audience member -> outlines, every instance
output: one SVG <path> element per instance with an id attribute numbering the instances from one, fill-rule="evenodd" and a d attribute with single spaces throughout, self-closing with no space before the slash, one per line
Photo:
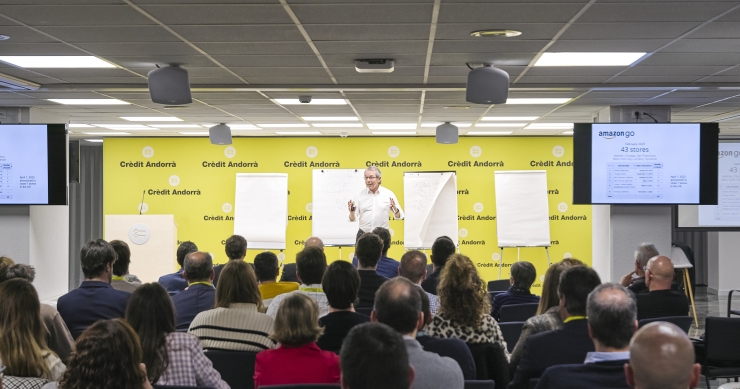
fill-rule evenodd
<path id="1" fill-rule="evenodd" d="M 323 250 L 316 247 L 306 247 L 296 255 L 296 273 L 300 283 L 298 291 L 280 294 L 272 300 L 267 310 L 268 315 L 275 318 L 279 307 L 282 300 L 295 293 L 299 293 L 307 295 L 317 302 L 319 309 L 319 317 L 325 316 L 329 311 L 329 304 L 321 284 L 323 276 L 327 266 L 326 258 Z"/>
<path id="2" fill-rule="evenodd" d="M 276 282 L 279 271 L 279 264 L 277 256 L 273 252 L 265 251 L 256 255 L 254 259 L 254 269 L 259 286 L 259 290 L 261 294 L 263 305 L 268 306 L 274 297 L 280 294 L 291 292 L 297 290 L 300 285 L 296 282 Z"/>
<path id="3" fill-rule="evenodd" d="M 409 389 L 414 380 L 415 374 L 414 368 L 410 365 L 404 339 L 399 333 L 384 324 L 376 323 L 366 323 L 354 327 L 349 333 L 345 339 L 341 354 L 341 389 Z"/>
<path id="4" fill-rule="evenodd" d="M 116 259 L 116 254 L 112 246 L 106 240 L 98 239 L 86 243 L 81 250 L 81 266 L 85 279 L 79 287 L 60 297 L 57 303 L 57 308 L 69 329 L 71 334 L 76 339 L 88 327 L 99 320 L 117 318 L 123 318 L 130 293 L 114 289 L 110 284 L 112 277 L 112 266 Z"/>
<path id="5" fill-rule="evenodd" d="M 626 379 L 624 365 L 630 361 L 629 343 L 637 327 L 635 295 L 619 284 L 607 283 L 595 288 L 589 295 L 587 305 L 588 328 L 595 347 L 595 351 L 588 353 L 583 364 L 552 366 L 545 371 L 537 384 L 537 388 L 568 388 L 572 389 L 609 388 L 629 388 Z"/>
<path id="6" fill-rule="evenodd" d="M 292 282 L 299 283 L 296 272 L 296 263 L 290 263 L 283 266 L 280 282 Z M 324 252 L 324 245 L 322 240 L 318 237 L 312 236 L 307 239 L 304 244 L 304 248 L 315 247 Z"/>
<path id="7" fill-rule="evenodd" d="M 464 379 L 461 369 L 457 362 L 451 358 L 442 357 L 435 353 L 424 350 L 419 342 L 415 339 L 418 329 L 424 326 L 424 317 L 421 311 L 421 298 L 416 286 L 408 280 L 402 277 L 397 277 L 385 283 L 378 289 L 375 302 L 376 306 L 372 313 L 372 320 L 389 326 L 404 336 L 404 341 L 410 362 L 416 373 L 414 382 L 411 387 L 416 389 L 437 388 L 464 388 Z"/>
<path id="8" fill-rule="evenodd" d="M 436 239 L 432 246 L 431 253 L 431 261 L 433 265 L 433 271 L 421 284 L 423 289 L 429 293 L 437 295 L 437 285 L 440 278 L 441 272 L 450 256 L 455 254 L 456 248 L 452 239 L 446 236 L 441 236 Z"/>
<path id="9" fill-rule="evenodd" d="M 637 389 L 677 389 L 696 388 L 701 374 L 701 365 L 695 362 L 694 348 L 691 341 L 683 330 L 671 323 L 663 322 L 652 322 L 637 331 L 631 341 L 629 364 L 624 367 L 628 386 Z"/>
<path id="10" fill-rule="evenodd" d="M 583 266 L 575 266 L 564 270 L 561 275 L 558 287 L 560 314 L 563 324 L 562 328 L 529 336 L 523 346 L 522 355 L 509 386 L 510 389 L 529 388 L 529 379 L 540 377 L 545 370 L 551 366 L 565 364 L 582 363 L 588 352 L 594 351 L 594 345 L 588 333 L 588 323 L 586 319 L 587 301 L 589 295 L 601 282 L 599 276 L 593 269 Z"/>
<path id="11" fill-rule="evenodd" d="M 256 278 L 250 265 L 242 261 L 230 261 L 223 269 L 220 283 L 216 286 L 215 303 L 214 309 L 201 312 L 195 317 L 190 326 L 189 332 L 199 338 L 203 349 L 246 351 L 260 351 L 274 347 L 275 343 L 269 338 L 269 334 L 273 332 L 273 318 L 261 312 L 264 308 L 261 300 Z"/>
<path id="12" fill-rule="evenodd" d="M 397 276 L 398 274 L 399 262 L 394 259 L 388 257 L 387 253 L 391 245 L 391 236 L 390 231 L 386 228 L 380 227 L 376 227 L 372 232 L 380 237 L 383 243 L 382 253 L 377 265 L 376 272 L 380 275 L 389 279 Z M 359 261 L 357 255 L 353 259 L 353 264 L 355 267 L 359 267 Z"/>
<path id="13" fill-rule="evenodd" d="M 298 293 L 292 293 L 282 300 L 275 320 L 274 331 L 271 337 L 280 344 L 279 348 L 263 351 L 257 354 L 254 374 L 255 388 L 265 385 L 273 385 L 339 383 L 340 375 L 339 356 L 329 351 L 323 351 L 317 346 L 316 341 L 322 333 L 322 328 L 318 326 L 319 310 L 316 301 L 304 294 Z M 298 266 L 300 278 L 301 264 L 299 260 Z"/>
<path id="14" fill-rule="evenodd" d="M 455 338 L 435 338 L 430 336 L 424 331 L 424 327 L 432 320 L 432 316 L 430 312 L 429 294 L 419 287 L 418 291 L 421 299 L 422 307 L 422 313 L 424 316 L 424 322 L 421 329 L 417 331 L 416 339 L 421 345 L 424 350 L 432 352 L 444 357 L 449 357 L 455 360 L 461 369 L 465 380 L 476 380 L 476 367 L 474 359 L 470 349 L 463 341 Z"/>
<path id="15" fill-rule="evenodd" d="M 0 256 L 0 274 L 4 273 L 4 271 L 7 267 L 17 264 L 12 259 L 6 256 Z"/>
<path id="16" fill-rule="evenodd" d="M 225 252 L 230 262 L 233 261 L 243 261 L 246 255 L 248 243 L 246 239 L 239 235 L 233 235 L 227 239 L 225 243 Z M 217 285 L 221 272 L 225 265 L 225 264 L 214 265 L 214 273 L 213 286 Z"/>
<path id="17" fill-rule="evenodd" d="M 383 246 L 383 241 L 378 235 L 371 233 L 365 233 L 358 239 L 355 252 L 357 256 L 359 263 L 358 271 L 361 279 L 359 294 L 359 302 L 357 306 L 363 308 L 372 308 L 374 305 L 375 294 L 379 287 L 389 279 L 380 275 L 376 271 L 377 264 L 382 254 Z"/>
<path id="18" fill-rule="evenodd" d="M 221 378 L 219 373 L 214 369 L 210 360 L 204 355 L 197 338 L 189 334 L 175 332 L 175 320 L 173 304 L 166 290 L 160 285 L 155 283 L 141 285 L 132 295 L 126 311 L 126 320 L 138 334 L 143 354 L 142 361 L 146 366 L 149 381 L 153 384 L 175 386 L 196 386 L 220 389 L 229 389 L 228 385 Z"/>
<path id="19" fill-rule="evenodd" d="M 179 245 L 176 254 L 176 259 L 180 268 L 177 272 L 160 277 L 158 281 L 170 294 L 175 294 L 187 288 L 188 284 L 182 274 L 184 270 L 183 265 L 185 256 L 193 252 L 197 252 L 198 250 L 197 246 L 192 241 L 185 241 Z"/>
<path id="20" fill-rule="evenodd" d="M 117 255 L 117 259 L 113 264 L 113 275 L 111 285 L 114 289 L 120 290 L 128 292 L 132 292 L 142 284 L 139 282 L 131 282 L 127 281 L 125 276 L 129 274 L 129 270 L 131 253 L 127 244 L 120 240 L 112 240 L 110 243 Z"/>
<path id="21" fill-rule="evenodd" d="M 48 380 L 58 381 L 65 369 L 65 365 L 47 346 L 44 327 L 40 314 L 40 304 L 38 295 L 34 287 L 28 282 L 22 279 L 12 279 L 0 284 L 0 365 L 5 366 L 5 374 L 10 376 L 27 377 L 38 377 Z"/>
<path id="22" fill-rule="evenodd" d="M 48 346 L 61 360 L 65 364 L 74 348 L 74 341 L 63 319 L 57 310 L 53 306 L 41 303 L 40 306 L 41 319 L 44 324 L 45 337 Z M 1 282 L 16 278 L 25 280 L 30 283 L 34 282 L 35 274 L 35 269 L 31 266 L 23 264 L 18 264 L 6 267 L 0 281 Z"/>
<path id="23" fill-rule="evenodd" d="M 468 257 L 456 253 L 448 259 L 441 273 L 437 289 L 440 300 L 440 308 L 438 313 L 427 327 L 429 335 L 440 338 L 457 338 L 469 344 L 490 343 L 498 343 L 504 351 L 508 360 L 508 353 L 506 345 L 497 322 L 490 316 L 491 306 L 485 283 L 480 277 L 474 264 Z"/>
<path id="24" fill-rule="evenodd" d="M 561 262 L 550 266 L 546 272 L 543 284 L 542 295 L 537 311 L 537 315 L 526 320 L 524 324 L 519 338 L 511 354 L 510 363 L 510 369 L 512 377 L 519 362 L 525 341 L 529 336 L 534 334 L 561 328 L 563 324 L 560 313 L 558 289 L 560 276 L 564 270 L 574 266 L 585 265 L 579 260 L 571 258 L 566 258 Z"/>
<path id="25" fill-rule="evenodd" d="M 635 269 L 621 278 L 620 284 L 626 287 L 635 293 L 640 293 L 648 290 L 645 282 L 645 269 L 649 260 L 654 257 L 660 255 L 654 244 L 647 242 L 640 244 L 634 254 L 635 260 Z"/>
<path id="26" fill-rule="evenodd" d="M 334 352 L 338 354 L 341 348 L 344 339 L 353 326 L 371 321 L 369 317 L 355 312 L 354 307 L 360 285 L 360 277 L 356 268 L 348 262 L 339 260 L 332 263 L 327 269 L 323 278 L 322 285 L 323 290 L 326 295 L 330 308 L 327 315 L 319 319 L 319 325 L 325 329 L 317 344 L 321 349 Z"/>
<path id="27" fill-rule="evenodd" d="M 540 297 L 531 293 L 530 289 L 536 278 L 536 269 L 530 262 L 524 261 L 520 261 L 513 264 L 510 271 L 511 275 L 509 280 L 511 285 L 507 291 L 496 295 L 493 300 L 492 305 L 492 311 L 491 315 L 498 321 L 500 318 L 500 308 L 506 305 L 533 303 L 539 303 Z"/>
<path id="28" fill-rule="evenodd" d="M 46 385 L 42 389 L 90 389 L 94 388 L 117 389 L 153 389 L 147 378 L 146 366 L 142 362 L 142 351 L 137 334 L 125 320 L 121 319 L 102 320 L 95 323 L 83 332 L 76 343 L 76 351 L 71 357 L 68 365 L 59 383 L 53 382 Z"/>
<path id="29" fill-rule="evenodd" d="M 176 330 L 187 330 L 193 320 L 198 313 L 214 308 L 215 289 L 212 283 L 214 275 L 212 259 L 210 254 L 205 252 L 194 252 L 187 255 L 184 260 L 184 269 L 183 276 L 188 282 L 188 288 L 172 297 L 176 314 Z"/>
<path id="30" fill-rule="evenodd" d="M 687 316 L 689 308 L 689 301 L 685 294 L 671 290 L 671 287 L 674 276 L 674 267 L 670 259 L 664 256 L 658 256 L 650 259 L 646 267 L 644 280 L 649 292 L 636 294 L 637 302 L 637 310 L 638 320 L 672 316 Z"/>
<path id="31" fill-rule="evenodd" d="M 398 271 L 398 275 L 406 278 L 421 288 L 421 284 L 427 275 L 427 257 L 423 252 L 416 250 L 409 250 L 403 254 Z M 439 297 L 428 292 L 424 291 L 427 294 L 429 302 L 431 315 L 436 315 L 439 308 Z M 428 320 L 432 320 L 430 316 Z"/>

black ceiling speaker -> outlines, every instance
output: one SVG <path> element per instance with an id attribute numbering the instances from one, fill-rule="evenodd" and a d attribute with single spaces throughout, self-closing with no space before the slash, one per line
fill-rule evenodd
<path id="1" fill-rule="evenodd" d="M 227 145 L 232 144 L 232 138 L 231 131 L 230 127 L 223 123 L 214 126 L 209 128 L 209 139 L 212 144 L 221 145 Z"/>
<path id="2" fill-rule="evenodd" d="M 436 142 L 442 144 L 454 144 L 458 143 L 458 127 L 454 125 L 449 122 L 446 122 L 436 127 Z"/>
<path id="3" fill-rule="evenodd" d="M 183 68 L 175 66 L 166 66 L 168 67 L 158 68 L 153 70 L 148 73 L 148 84 L 151 98 L 154 103 L 170 105 L 182 105 L 192 103 L 192 99 L 188 77 L 188 72 Z"/>
<path id="4" fill-rule="evenodd" d="M 509 83 L 509 75 L 504 71 L 487 64 L 482 67 L 477 68 L 470 71 L 468 76 L 466 90 L 466 101 L 479 104 L 502 104 L 506 103 L 508 97 Z"/>

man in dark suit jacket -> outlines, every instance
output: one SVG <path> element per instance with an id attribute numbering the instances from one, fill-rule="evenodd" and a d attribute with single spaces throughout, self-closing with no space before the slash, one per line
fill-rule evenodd
<path id="1" fill-rule="evenodd" d="M 296 275 L 296 263 L 290 263 L 283 266 L 280 282 L 293 282 L 300 283 Z M 305 241 L 304 248 L 311 247 L 316 247 L 323 251 L 324 251 L 324 246 L 323 241 L 319 238 L 314 236 L 309 238 Z"/>
<path id="2" fill-rule="evenodd" d="M 431 259 L 434 271 L 422 282 L 421 286 L 425 291 L 434 295 L 437 295 L 437 286 L 442 268 L 444 267 L 449 257 L 455 253 L 456 249 L 455 245 L 451 238 L 445 236 L 441 236 L 436 239 L 432 246 L 432 250 Z"/>
<path id="3" fill-rule="evenodd" d="M 671 316 L 685 316 L 688 314 L 689 304 L 687 297 L 682 293 L 671 290 L 671 286 L 674 275 L 674 267 L 671 260 L 663 255 L 650 259 L 647 265 L 645 273 L 645 282 L 649 290 L 647 293 L 641 293 L 637 295 L 637 308 L 638 320 Z"/>
<path id="4" fill-rule="evenodd" d="M 565 364 L 582 363 L 588 352 L 594 351 L 594 345 L 588 333 L 588 323 L 586 319 L 586 308 L 588 296 L 601 282 L 597 273 L 592 269 L 585 266 L 577 266 L 566 270 L 561 274 L 558 292 L 560 299 L 560 314 L 564 322 L 563 328 L 557 330 L 544 332 L 529 336 L 525 341 L 521 358 L 508 389 L 529 389 L 529 379 L 538 378 L 550 366 Z"/>
<path id="5" fill-rule="evenodd" d="M 357 242 L 356 249 L 356 254 L 359 261 L 360 289 L 358 294 L 359 300 L 358 308 L 374 308 L 375 293 L 384 282 L 388 281 L 388 278 L 381 276 L 376 273 L 376 268 L 379 260 L 382 253 L 383 245 L 382 239 L 377 235 L 372 233 L 364 233 Z"/>
<path id="6" fill-rule="evenodd" d="M 213 264 L 212 259 L 209 253 L 201 252 L 193 252 L 186 256 L 184 262 L 184 270 L 183 275 L 188 282 L 188 288 L 172 297 L 176 314 L 176 329 L 180 330 L 184 330 L 188 329 L 190 324 L 197 314 L 206 310 L 213 309 L 215 301 L 215 289 L 212 283 L 214 277 Z"/>
<path id="7" fill-rule="evenodd" d="M 58 299 L 57 309 L 69 329 L 71 334 L 75 339 L 86 329 L 96 321 L 124 317 L 127 304 L 131 293 L 114 289 L 110 284 L 112 279 L 112 265 L 116 259 L 116 254 L 112 246 L 104 240 L 98 239 L 87 243 L 81 250 L 81 264 L 85 279 L 81 284 L 79 288 L 71 291 Z"/>
<path id="8" fill-rule="evenodd" d="M 605 388 L 626 389 L 630 388 L 626 380 L 624 365 L 629 362 L 630 357 L 629 346 L 631 338 L 637 328 L 637 312 L 635 295 L 620 284 L 606 283 L 596 288 L 588 297 L 587 308 L 589 334 L 593 341 L 596 351 L 588 353 L 583 364 L 561 365 L 551 367 L 545 370 L 536 387 L 538 389 L 580 389 Z"/>
<path id="9" fill-rule="evenodd" d="M 180 267 L 178 271 L 174 273 L 161 276 L 158 281 L 168 292 L 171 295 L 178 293 L 187 287 L 187 281 L 182 277 L 183 269 L 183 264 L 185 256 L 198 250 L 197 246 L 192 241 L 185 241 L 179 245 L 176 254 L 176 259 Z"/>

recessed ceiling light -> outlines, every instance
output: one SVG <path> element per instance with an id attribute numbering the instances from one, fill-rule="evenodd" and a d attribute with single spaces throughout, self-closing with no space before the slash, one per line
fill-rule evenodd
<path id="1" fill-rule="evenodd" d="M 375 135 L 415 135 L 418 133 L 414 131 L 373 131 L 372 134 Z"/>
<path id="2" fill-rule="evenodd" d="M 233 130 L 261 130 L 261 128 L 257 126 L 250 124 L 237 124 L 229 123 L 231 124 L 226 124 Z"/>
<path id="3" fill-rule="evenodd" d="M 124 132 L 82 132 L 83 134 L 90 135 L 106 136 L 111 135 L 111 136 L 124 135 L 131 135 L 130 133 Z"/>
<path id="4" fill-rule="evenodd" d="M 540 117 L 536 116 L 513 116 L 509 117 L 484 117 L 480 120 L 485 121 L 530 121 L 535 120 Z"/>
<path id="5" fill-rule="evenodd" d="M 168 116 L 170 117 L 120 117 L 123 119 L 130 121 L 134 121 L 155 122 L 179 122 L 183 121 L 183 120 L 176 117 Z"/>
<path id="6" fill-rule="evenodd" d="M 277 124 L 270 123 L 272 124 L 258 124 L 259 127 L 266 128 L 308 128 L 309 126 L 308 124 L 302 123 Z"/>
<path id="7" fill-rule="evenodd" d="M 209 132 L 205 131 L 206 132 L 192 131 L 190 132 L 179 132 L 177 133 L 185 135 L 202 136 L 208 136 L 209 134 Z"/>
<path id="8" fill-rule="evenodd" d="M 276 130 L 275 134 L 284 135 L 320 135 L 323 133 L 316 131 L 291 131 L 277 132 Z"/>
<path id="9" fill-rule="evenodd" d="M 103 139 L 83 139 L 88 142 L 98 143 L 102 143 L 103 141 Z"/>
<path id="10" fill-rule="evenodd" d="M 303 120 L 310 121 L 359 121 L 359 118 L 358 118 L 354 116 L 351 116 L 347 117 L 302 117 Z"/>
<path id="11" fill-rule="evenodd" d="M 10 38 L 10 36 L 4 35 L 0 35 L 0 41 L 9 40 Z"/>
<path id="12" fill-rule="evenodd" d="M 512 37 L 519 36 L 523 33 L 521 31 L 508 29 L 491 29 L 487 30 L 480 30 L 471 32 L 471 36 L 478 37 Z"/>
<path id="13" fill-rule="evenodd" d="M 574 127 L 573 123 L 533 123 L 524 128 L 527 129 L 571 129 Z"/>
<path id="14" fill-rule="evenodd" d="M 477 128 L 481 127 L 481 128 L 485 127 L 514 128 L 519 128 L 523 127 L 527 125 L 527 123 L 479 123 L 474 126 Z"/>
<path id="15" fill-rule="evenodd" d="M 458 105 L 456 106 L 445 106 L 442 108 L 447 109 L 468 109 L 471 107 L 469 106 Z"/>
<path id="16" fill-rule="evenodd" d="M 121 100 L 115 99 L 46 99 L 50 101 L 65 105 L 130 105 L 130 103 Z"/>
<path id="17" fill-rule="evenodd" d="M 272 100 L 282 105 L 347 105 L 347 102 L 343 99 L 313 99 L 308 103 L 302 103 L 296 98 L 282 98 L 280 99 L 274 99 Z"/>
<path id="18" fill-rule="evenodd" d="M 355 128 L 362 127 L 364 126 L 360 123 L 312 123 L 312 126 L 318 128 Z"/>
<path id="19" fill-rule="evenodd" d="M 551 105 L 562 104 L 571 100 L 571 98 L 508 98 L 505 104 L 525 104 L 529 105 L 542 104 L 547 104 Z"/>
<path id="20" fill-rule="evenodd" d="M 92 128 L 93 126 L 86 124 L 71 123 L 67 125 L 70 128 Z"/>
<path id="21" fill-rule="evenodd" d="M 184 124 L 148 124 L 148 126 L 159 128 L 203 128 L 199 125 L 195 124 L 186 124 L 182 123 Z"/>
<path id="22" fill-rule="evenodd" d="M 574 133 L 574 131 L 566 131 L 561 134 L 563 135 L 573 135 Z"/>
<path id="23" fill-rule="evenodd" d="M 465 134 L 467 135 L 508 135 L 513 133 L 513 131 L 470 131 Z"/>
<path id="24" fill-rule="evenodd" d="M 150 127 L 143 125 L 130 125 L 108 124 L 96 124 L 93 126 L 115 130 L 119 130 L 142 131 L 156 131 L 159 129 Z"/>
<path id="25" fill-rule="evenodd" d="M 646 54 L 645 52 L 561 52 L 557 53 L 544 53 L 534 65 L 535 67 L 542 66 L 628 66 Z"/>
<path id="26" fill-rule="evenodd" d="M 6 62 L 24 68 L 115 68 L 115 66 L 94 56 L 0 56 L 0 61 Z"/>
<path id="27" fill-rule="evenodd" d="M 444 123 L 445 122 L 422 122 L 421 125 L 422 128 L 429 128 L 431 127 L 435 128 Z M 473 124 L 470 122 L 451 122 L 451 123 L 459 128 L 462 127 L 469 127 Z"/>
<path id="28" fill-rule="evenodd" d="M 417 124 L 415 123 L 367 123 L 368 129 L 417 129 Z"/>

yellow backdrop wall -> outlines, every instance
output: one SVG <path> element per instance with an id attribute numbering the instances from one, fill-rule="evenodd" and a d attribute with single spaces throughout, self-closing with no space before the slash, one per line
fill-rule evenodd
<path id="1" fill-rule="evenodd" d="M 462 138 L 456 145 L 439 145 L 430 137 L 344 138 L 235 138 L 231 146 L 212 146 L 207 138 L 106 138 L 104 145 L 104 214 L 138 214 L 143 191 L 147 191 L 145 212 L 149 214 L 174 214 L 178 225 L 178 241 L 195 241 L 201 250 L 212 252 L 216 263 L 225 263 L 224 240 L 233 233 L 233 210 L 236 173 L 261 172 L 287 173 L 289 177 L 289 216 L 285 262 L 293 262 L 305 239 L 311 235 L 312 170 L 318 168 L 363 168 L 370 165 L 377 165 L 383 172 L 383 185 L 394 191 L 403 205 L 403 173 L 407 171 L 457 171 L 460 251 L 475 262 L 482 276 L 489 280 L 497 279 L 499 251 L 496 236 L 494 170 L 547 170 L 552 245 L 549 252 L 554 263 L 570 255 L 591 265 L 591 206 L 572 205 L 572 139 L 567 137 L 508 137 Z M 521 258 L 535 264 L 539 275 L 532 291 L 539 293 L 547 264 L 544 248 L 521 249 Z M 403 221 L 390 221 L 394 239 L 388 256 L 399 259 L 403 253 Z M 502 278 L 509 278 L 508 267 L 517 260 L 517 249 L 506 249 Z M 339 248 L 326 248 L 327 257 L 330 262 L 339 258 Z M 352 248 L 343 248 L 342 259 L 350 259 L 353 254 Z M 259 250 L 249 250 L 247 260 L 251 261 Z M 173 255 L 173 269 L 177 266 Z"/>

